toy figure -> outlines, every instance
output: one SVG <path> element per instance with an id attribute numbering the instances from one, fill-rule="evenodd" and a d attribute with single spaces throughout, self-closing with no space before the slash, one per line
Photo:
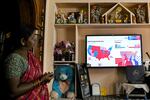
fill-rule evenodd
<path id="1" fill-rule="evenodd" d="M 93 6 L 91 10 L 91 22 L 94 23 L 99 23 L 100 22 L 101 8 L 97 7 L 98 6 Z"/>
<path id="2" fill-rule="evenodd" d="M 108 17 L 108 23 L 114 23 L 114 18 L 113 14 L 110 14 Z"/>
<path id="3" fill-rule="evenodd" d="M 64 13 L 62 13 L 59 9 L 58 11 L 55 16 L 56 16 L 55 19 L 55 23 L 58 24 L 66 24 L 67 23 L 67 19 Z"/>
<path id="4" fill-rule="evenodd" d="M 75 98 L 75 88 L 74 79 L 75 81 L 74 71 L 72 65 L 68 64 L 61 64 L 63 65 L 59 64 L 61 65 L 56 65 L 54 71 L 54 79 L 53 83 L 52 88 L 51 96 L 50 96 L 52 100 L 60 100 L 60 98 L 67 98 L 71 100 L 74 100 Z"/>
<path id="5" fill-rule="evenodd" d="M 136 24 L 136 16 L 133 16 L 133 20 L 132 18 L 134 24 L 135 22 Z"/>
<path id="6" fill-rule="evenodd" d="M 126 13 L 124 16 L 123 22 L 125 23 L 128 23 L 129 17 Z"/>
<path id="7" fill-rule="evenodd" d="M 60 41 L 62 42 L 58 42 L 55 44 L 54 53 L 54 60 L 57 61 L 73 61 L 75 58 L 75 54 L 74 56 L 75 52 L 75 44 L 73 42 L 71 43 L 68 41 Z"/>
<path id="8" fill-rule="evenodd" d="M 136 19 L 137 23 L 145 23 L 145 11 L 143 7 L 141 6 L 143 5 L 137 5 L 139 6 L 135 9 Z"/>
<path id="9" fill-rule="evenodd" d="M 117 23 L 121 23 L 123 20 L 122 7 L 118 6 L 109 16 L 109 18 L 108 22 L 111 23 L 115 23 L 113 22 Z"/>
<path id="10" fill-rule="evenodd" d="M 78 23 L 81 24 L 83 23 L 83 12 L 85 11 L 81 10 L 79 13 L 78 19 Z"/>
<path id="11" fill-rule="evenodd" d="M 71 43 L 68 41 L 64 41 L 65 49 L 63 52 L 65 59 L 65 61 L 72 61 L 72 58 L 71 55 L 72 57 L 71 52 L 72 52 L 71 49 Z"/>
<path id="12" fill-rule="evenodd" d="M 54 60 L 57 61 L 61 61 L 62 59 L 62 51 L 58 42 L 57 42 L 54 49 Z"/>
<path id="13" fill-rule="evenodd" d="M 73 12 L 71 12 L 68 17 L 68 22 L 71 24 L 75 24 L 76 22 L 75 13 Z"/>
<path id="14" fill-rule="evenodd" d="M 64 13 L 61 14 L 61 19 L 63 23 L 63 24 L 67 24 L 67 19 Z"/>
<path id="15" fill-rule="evenodd" d="M 121 20 L 122 15 L 121 14 L 122 8 L 121 7 L 117 7 L 115 11 L 115 19 L 117 20 Z"/>
<path id="16" fill-rule="evenodd" d="M 61 14 L 58 10 L 58 13 L 54 16 L 56 16 L 55 19 L 55 23 L 57 24 L 61 24 L 62 23 L 61 18 Z"/>
<path id="17" fill-rule="evenodd" d="M 83 23 L 86 23 L 87 25 L 88 21 L 88 15 L 87 11 L 84 11 L 83 14 Z"/>

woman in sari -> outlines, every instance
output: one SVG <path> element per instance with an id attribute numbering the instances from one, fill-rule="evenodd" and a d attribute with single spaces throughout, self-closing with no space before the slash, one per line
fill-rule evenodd
<path id="1" fill-rule="evenodd" d="M 6 59 L 4 63 L 5 70 L 5 74 L 9 88 L 9 95 L 11 100 L 13 99 L 18 100 L 49 100 L 49 96 L 48 89 L 46 83 L 50 82 L 50 81 L 53 77 L 53 73 L 47 72 L 49 73 L 42 73 L 42 67 L 40 62 L 35 56 L 32 52 L 32 49 L 35 44 L 37 37 L 36 39 L 35 29 L 33 28 L 21 27 L 18 34 L 13 38 L 15 38 L 14 42 L 16 50 L 13 51 L 13 53 L 9 54 Z"/>

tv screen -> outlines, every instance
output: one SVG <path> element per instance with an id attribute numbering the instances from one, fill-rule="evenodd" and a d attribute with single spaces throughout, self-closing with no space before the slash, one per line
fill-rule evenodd
<path id="1" fill-rule="evenodd" d="M 85 61 L 89 66 L 90 67 L 129 67 L 138 66 L 142 66 L 142 38 L 141 34 L 125 34 L 123 35 L 86 35 L 85 41 L 86 47 L 86 61 Z"/>

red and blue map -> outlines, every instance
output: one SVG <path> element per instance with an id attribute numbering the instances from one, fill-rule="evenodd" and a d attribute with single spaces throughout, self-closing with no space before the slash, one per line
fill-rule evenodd
<path id="1" fill-rule="evenodd" d="M 105 47 L 97 46 L 89 45 L 88 48 L 88 54 L 93 57 L 98 58 L 96 59 L 100 60 L 104 58 L 108 58 L 109 61 L 109 56 L 112 49 L 112 47 L 108 48 L 110 49 L 103 48 Z"/>

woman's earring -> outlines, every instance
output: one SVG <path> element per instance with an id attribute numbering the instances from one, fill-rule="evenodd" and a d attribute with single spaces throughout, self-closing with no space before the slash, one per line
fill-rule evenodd
<path id="1" fill-rule="evenodd" d="M 22 46 L 25 46 L 24 39 L 22 37 L 21 42 Z"/>
<path id="2" fill-rule="evenodd" d="M 25 43 L 22 43 L 22 46 L 25 46 Z"/>

